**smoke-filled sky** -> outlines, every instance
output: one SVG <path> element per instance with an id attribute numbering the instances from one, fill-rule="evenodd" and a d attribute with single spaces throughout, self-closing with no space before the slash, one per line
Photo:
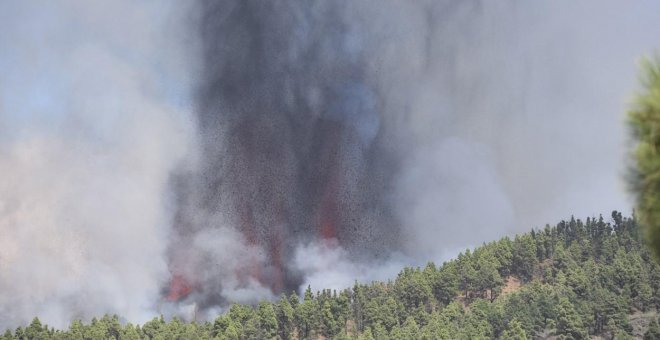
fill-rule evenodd
<path id="1" fill-rule="evenodd" d="M 625 105 L 636 86 L 636 59 L 660 46 L 660 4 L 649 1 L 528 2 L 442 1 L 195 1 L 22 1 L 0 1 L 0 328 L 18 326 L 36 316 L 60 328 L 74 319 L 114 312 L 139 323 L 159 313 L 173 314 L 196 308 L 201 315 L 213 316 L 231 302 L 251 302 L 311 284 L 315 289 L 345 287 L 357 280 L 392 278 L 401 266 L 446 260 L 463 248 L 570 217 L 606 215 L 612 210 L 631 212 L 631 201 L 625 191 L 627 132 L 624 120 Z"/>

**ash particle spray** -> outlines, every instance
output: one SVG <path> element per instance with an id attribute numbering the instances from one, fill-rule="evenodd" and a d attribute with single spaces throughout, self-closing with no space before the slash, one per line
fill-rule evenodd
<path id="1" fill-rule="evenodd" d="M 254 280 L 276 292 L 296 290 L 301 282 L 300 273 L 289 266 L 297 245 L 318 240 L 337 243 L 357 257 L 373 257 L 396 249 L 399 227 L 388 197 L 394 166 L 391 150 L 382 142 L 387 134 L 381 111 L 382 100 L 364 70 L 368 61 L 361 47 L 362 34 L 354 24 L 346 21 L 344 8 L 338 4 L 309 4 L 290 2 L 213 1 L 204 3 L 201 24 L 204 76 L 201 83 L 198 112 L 202 149 L 200 172 L 181 180 L 182 207 L 178 215 L 177 238 L 172 259 L 173 267 L 184 267 L 200 255 L 193 250 L 194 237 L 201 230 L 220 228 L 226 224 L 234 226 L 247 246 L 263 253 L 261 259 L 251 259 L 236 269 L 244 280 Z"/>

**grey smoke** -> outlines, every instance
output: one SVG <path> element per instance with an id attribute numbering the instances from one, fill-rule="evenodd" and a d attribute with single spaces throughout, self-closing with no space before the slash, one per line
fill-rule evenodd
<path id="1" fill-rule="evenodd" d="M 624 129 L 622 114 L 626 92 L 633 88 L 636 57 L 653 47 L 652 30 L 643 31 L 653 18 L 639 13 L 649 8 L 613 3 L 584 4 L 561 3 L 545 4 L 465 2 L 294 2 L 211 1 L 200 4 L 203 66 L 198 113 L 201 124 L 202 168 L 182 190 L 189 203 L 179 216 L 205 216 L 198 225 L 179 224 L 181 235 L 194 234 L 196 229 L 212 228 L 218 212 L 269 255 L 261 265 L 267 273 L 259 280 L 277 291 L 283 287 L 273 282 L 274 258 L 283 257 L 284 288 L 304 283 L 325 265 L 314 257 L 331 256 L 324 249 L 322 216 L 327 192 L 338 198 L 334 220 L 340 253 L 358 263 L 385 266 L 393 255 L 408 257 L 408 261 L 441 260 L 463 247 L 535 227 L 559 218 L 595 215 L 614 209 L 630 211 L 629 201 L 622 193 L 619 173 L 623 167 Z M 291 252 L 273 253 L 270 249 L 283 242 Z"/>
<path id="2" fill-rule="evenodd" d="M 107 313 L 116 313 L 135 322 L 144 322 L 153 316 L 160 298 L 159 288 L 170 278 L 165 255 L 173 213 L 173 196 L 168 187 L 171 171 L 182 166 L 194 144 L 194 121 L 185 106 L 192 78 L 187 51 L 180 51 L 186 17 L 176 15 L 181 8 L 173 2 L 137 2 L 120 0 L 105 3 L 81 1 L 1 1 L 0 7 L 0 328 L 24 325 L 37 315 L 51 326 L 66 327 L 75 318 L 87 319 Z"/>
<path id="3" fill-rule="evenodd" d="M 300 2 L 290 1 L 199 1 L 192 4 L 121 1 L 101 5 L 75 1 L 31 3 L 9 1 L 0 3 L 0 309 L 0 327 L 24 324 L 36 314 L 49 323 L 64 327 L 73 316 L 86 318 L 109 311 L 139 322 L 157 313 L 189 313 L 197 307 L 208 316 L 221 311 L 228 301 L 251 302 L 311 283 L 316 288 L 340 288 L 354 281 L 393 277 L 401 265 L 446 260 L 460 249 L 574 215 L 581 217 L 631 208 L 620 179 L 625 168 L 625 102 L 635 86 L 635 59 L 658 46 L 657 3 L 596 1 L 587 2 L 381 1 Z M 180 301 L 162 302 L 174 274 L 185 277 L 194 289 Z"/>

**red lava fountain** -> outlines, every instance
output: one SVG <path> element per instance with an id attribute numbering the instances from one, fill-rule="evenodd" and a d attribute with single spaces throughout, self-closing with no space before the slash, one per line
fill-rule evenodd
<path id="1" fill-rule="evenodd" d="M 171 280 L 168 292 L 166 298 L 169 301 L 178 301 L 183 299 L 191 293 L 193 288 L 189 281 L 181 275 L 174 275 Z"/>
<path id="2" fill-rule="evenodd" d="M 237 218 L 236 226 L 250 252 L 231 275 L 235 276 L 239 285 L 250 285 L 254 280 L 277 295 L 285 289 L 291 289 L 289 274 L 285 261 L 291 250 L 285 248 L 288 230 L 292 223 L 297 223 L 290 216 L 291 208 L 286 206 L 281 197 L 264 192 L 256 199 L 247 195 L 243 196 L 238 192 L 233 208 Z M 315 178 L 310 201 L 310 218 L 302 223 L 310 223 L 311 238 L 305 241 L 321 241 L 325 247 L 334 248 L 342 241 L 343 222 L 342 185 L 347 167 L 342 156 L 342 126 L 337 121 L 326 122 L 327 128 L 323 134 L 323 140 L 318 149 L 318 163 L 309 168 L 309 176 Z M 174 270 L 166 297 L 168 301 L 180 301 L 201 287 L 191 281 L 190 276 L 185 276 Z M 259 161 L 259 148 L 252 142 L 254 138 L 252 130 L 245 128 L 240 144 L 244 146 L 247 156 L 240 164 L 244 165 L 243 171 L 249 173 L 257 172 Z M 260 178 L 250 178 L 253 182 L 260 184 Z"/>

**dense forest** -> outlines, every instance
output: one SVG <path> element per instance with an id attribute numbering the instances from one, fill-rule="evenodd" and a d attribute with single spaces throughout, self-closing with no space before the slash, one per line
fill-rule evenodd
<path id="1" fill-rule="evenodd" d="M 289 339 L 531 339 L 627 339 L 631 338 L 660 339 L 657 311 L 660 307 L 660 267 L 653 259 L 652 252 L 642 245 L 640 232 L 635 217 L 627 218 L 615 211 L 607 220 L 602 218 L 573 219 L 510 238 L 506 237 L 460 254 L 456 258 L 441 265 L 429 263 L 423 268 L 404 268 L 392 282 L 357 283 L 346 290 L 313 292 L 308 288 L 300 298 L 297 294 L 284 295 L 277 301 L 263 301 L 258 306 L 234 305 L 227 312 L 211 322 L 187 323 L 175 318 L 166 321 L 162 316 L 140 326 L 121 322 L 118 316 L 104 316 L 89 323 L 74 320 L 68 330 L 54 330 L 35 318 L 30 325 L 5 332 L 0 339 Z"/>

